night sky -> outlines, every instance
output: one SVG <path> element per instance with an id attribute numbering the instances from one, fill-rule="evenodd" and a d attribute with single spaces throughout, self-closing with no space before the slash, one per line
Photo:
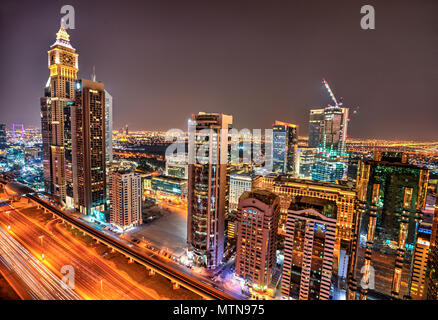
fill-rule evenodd
<path id="1" fill-rule="evenodd" d="M 123 1 L 21 1 L 2 0 L 0 5 L 1 75 L 0 98 L 0 122 L 23 123 L 27 126 L 40 126 L 39 100 L 48 77 L 47 51 L 54 42 L 61 16 L 60 9 L 65 4 L 74 5 L 76 15 L 76 30 L 68 30 L 72 44 L 79 54 L 79 77 L 89 78 L 95 64 L 97 78 L 114 97 L 114 130 L 128 124 L 131 129 L 153 129 L 186 128 L 189 115 L 201 111 L 231 113 L 236 128 L 270 128 L 275 119 L 300 125 L 300 136 L 308 133 L 308 109 L 323 106 L 332 101 L 320 82 L 323 77 L 327 79 L 337 97 L 343 97 L 345 107 L 360 107 L 359 113 L 351 118 L 349 129 L 349 137 L 428 140 L 438 140 L 438 0 L 328 1 L 294 1 L 187 0 Z M 376 30 L 360 29 L 361 5 L 372 4 L 376 11 Z"/>

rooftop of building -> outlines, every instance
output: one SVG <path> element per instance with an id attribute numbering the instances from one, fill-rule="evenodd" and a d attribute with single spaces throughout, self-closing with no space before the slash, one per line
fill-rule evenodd
<path id="1" fill-rule="evenodd" d="M 364 163 L 368 165 L 382 166 L 391 167 L 397 167 L 409 169 L 423 170 L 427 170 L 429 169 L 425 166 L 420 166 L 409 163 L 397 162 L 398 161 L 376 160 L 365 160 Z"/>
<path id="2" fill-rule="evenodd" d="M 274 183 L 283 184 L 292 183 L 310 185 L 308 186 L 313 186 L 328 187 L 340 189 L 346 191 L 354 191 L 355 187 L 354 183 L 351 181 L 336 180 L 336 183 L 321 181 L 311 180 L 307 179 L 295 178 L 291 176 L 287 175 L 283 175 L 281 174 L 274 178 Z"/>
<path id="3" fill-rule="evenodd" d="M 137 166 L 138 165 L 134 162 L 128 161 L 123 161 L 117 162 L 119 161 L 115 161 L 110 164 L 110 172 L 113 172 L 123 174 L 132 173 L 136 170 Z"/>
<path id="4" fill-rule="evenodd" d="M 408 159 L 407 154 L 403 152 L 385 151 L 375 151 L 373 160 L 365 160 L 364 162 L 365 164 L 374 165 L 387 166 L 394 167 L 398 167 L 422 170 L 429 170 L 425 167 L 416 165 L 408 163 Z"/>
<path id="5" fill-rule="evenodd" d="M 293 124 L 280 121 L 276 120 L 273 125 L 274 126 L 285 126 L 293 128 L 295 128 L 298 126 L 294 124 Z"/>
<path id="6" fill-rule="evenodd" d="M 288 209 L 295 211 L 298 211 L 306 209 L 313 209 L 319 212 L 325 216 L 329 218 L 336 218 L 337 214 L 337 206 L 335 201 L 331 200 L 314 197 L 306 196 L 296 196 L 292 198 L 292 201 Z"/>
<path id="7" fill-rule="evenodd" d="M 230 176 L 233 177 L 240 177 L 247 178 L 251 179 L 254 175 L 253 173 L 242 169 L 243 170 L 235 170 L 230 173 Z"/>
<path id="8" fill-rule="evenodd" d="M 259 189 L 255 189 L 257 190 L 250 191 L 246 191 L 240 196 L 239 200 L 244 200 L 253 198 L 258 200 L 268 205 L 272 205 L 274 202 L 278 197 L 277 195 L 267 190 Z"/>
<path id="9" fill-rule="evenodd" d="M 176 177 L 172 176 L 160 175 L 156 175 L 158 176 L 152 176 L 152 180 L 160 180 L 175 183 L 179 183 L 181 184 L 186 182 L 186 179 Z"/>
<path id="10" fill-rule="evenodd" d="M 11 181 L 7 183 L 5 187 L 6 193 L 11 196 L 20 196 L 31 193 L 33 193 L 36 191 L 31 188 L 21 183 L 15 181 Z"/>

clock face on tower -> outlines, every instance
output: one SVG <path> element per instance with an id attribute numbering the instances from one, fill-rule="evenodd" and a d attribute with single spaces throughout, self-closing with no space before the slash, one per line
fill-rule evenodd
<path id="1" fill-rule="evenodd" d="M 65 65 L 72 66 L 74 66 L 74 57 L 68 54 L 64 53 L 62 53 L 60 57 L 61 63 Z"/>

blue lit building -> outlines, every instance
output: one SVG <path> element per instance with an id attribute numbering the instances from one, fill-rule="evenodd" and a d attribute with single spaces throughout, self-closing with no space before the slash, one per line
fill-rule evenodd
<path id="1" fill-rule="evenodd" d="M 312 179 L 321 181 L 334 182 L 338 179 L 342 179 L 346 176 L 348 161 L 348 155 L 346 151 L 346 142 L 348 122 L 348 118 L 349 108 L 342 108 L 338 105 L 334 106 L 330 105 L 324 109 L 324 117 L 321 123 L 320 134 L 320 143 L 318 147 L 312 172 Z"/>
<path id="2" fill-rule="evenodd" d="M 296 169 L 296 163 L 298 140 L 298 126 L 292 124 L 276 121 L 273 126 L 273 140 L 272 144 L 273 150 L 272 157 L 273 155 L 273 172 L 295 175 L 297 170 Z"/>
<path id="3" fill-rule="evenodd" d="M 332 182 L 343 179 L 345 172 L 346 172 L 348 155 L 347 154 L 343 154 L 336 150 L 331 149 L 318 148 L 318 149 L 313 166 L 312 173 L 312 180 Z"/>

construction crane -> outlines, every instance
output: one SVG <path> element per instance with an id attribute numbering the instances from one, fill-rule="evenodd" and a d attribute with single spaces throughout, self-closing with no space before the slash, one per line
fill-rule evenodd
<path id="1" fill-rule="evenodd" d="M 330 96 L 335 104 L 335 106 L 341 107 L 343 105 L 342 100 L 342 98 L 339 99 L 339 103 L 338 101 L 334 95 L 328 83 L 324 77 L 323 79 L 323 83 L 327 90 Z M 356 106 L 352 111 L 351 115 L 350 115 L 351 117 L 359 113 L 359 106 Z"/>
<path id="2" fill-rule="evenodd" d="M 330 96 L 334 102 L 335 104 L 335 106 L 339 106 L 342 105 L 342 102 L 340 103 L 339 104 L 333 93 L 328 83 L 324 77 L 323 79 L 322 78 L 323 82 L 323 83 L 327 90 Z"/>

